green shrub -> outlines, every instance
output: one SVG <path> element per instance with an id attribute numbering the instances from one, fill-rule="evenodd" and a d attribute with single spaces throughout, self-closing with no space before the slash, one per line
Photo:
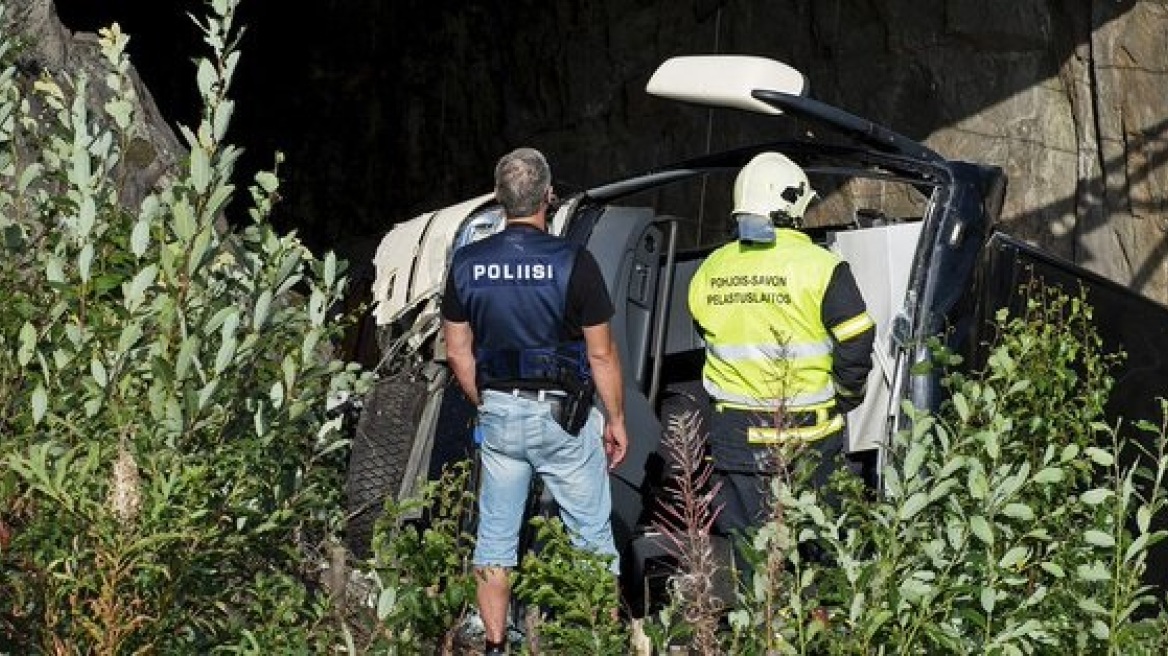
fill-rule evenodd
<path id="1" fill-rule="evenodd" d="M 774 488 L 782 519 L 759 530 L 754 546 L 762 554 L 777 550 L 787 561 L 781 571 L 762 570 L 754 588 L 784 602 L 779 612 L 768 614 L 751 599 L 731 616 L 739 653 L 931 654 L 936 653 L 1022 654 L 1027 653 L 1164 653 L 1163 602 L 1143 585 L 1148 549 L 1166 535 L 1150 523 L 1164 507 L 1162 481 L 1168 466 L 1163 428 L 1138 422 L 1150 445 L 1122 464 L 1116 454 L 1127 453 L 1115 428 L 1102 422 L 1116 356 L 1102 354 L 1088 304 L 1036 282 L 1029 290 L 1026 311 L 1019 317 L 997 314 L 998 336 L 983 371 L 947 375 L 948 400 L 936 416 L 908 408 L 912 427 L 894 436 L 887 448 L 881 496 L 870 500 L 842 476 L 832 486 L 844 498 L 838 509 L 824 502 L 819 493 L 776 479 Z M 827 557 L 813 562 L 800 555 L 813 542 Z M 939 362 L 957 365 L 957 358 L 941 352 Z M 763 616 L 784 618 L 761 630 Z"/>
<path id="2" fill-rule="evenodd" d="M 330 394 L 358 389 L 362 372 L 331 357 L 329 344 L 339 327 L 328 314 L 344 288 L 343 268 L 331 254 L 317 261 L 293 235 L 278 235 L 266 221 L 279 186 L 276 172 L 260 172 L 251 188 L 250 226 L 225 232 L 215 226 L 234 194 L 231 178 L 239 151 L 224 141 L 233 106 L 227 94 L 237 60 L 236 0 L 213 0 L 201 28 L 212 55 L 197 62 L 197 85 L 204 104 L 199 126 L 181 131 L 191 151 L 183 169 L 133 209 L 120 205 L 128 154 L 136 138 L 125 36 L 116 27 L 101 31 L 101 47 L 109 69 L 101 79 L 45 75 L 29 87 L 15 72 L 9 35 L 0 35 L 4 66 L 0 79 L 0 282 L 7 299 L 0 307 L 0 524 L 7 537 L 0 545 L 0 650 L 18 653 L 200 653 L 234 651 L 319 653 L 335 636 L 326 604 L 306 588 L 315 580 L 316 554 L 340 525 L 340 460 L 345 442 L 326 408 Z M 91 114 L 84 100 L 92 84 L 104 85 L 104 113 Z"/>
<path id="3" fill-rule="evenodd" d="M 469 614 L 475 599 L 475 581 L 470 563 L 475 538 L 470 533 L 469 518 L 474 511 L 475 496 L 470 485 L 470 461 L 462 461 L 447 468 L 439 479 L 425 483 L 418 497 L 399 502 L 392 494 L 386 499 L 384 512 L 374 529 L 372 566 L 374 607 L 376 611 L 376 629 L 367 644 L 378 653 L 401 654 L 433 652 L 442 647 L 451 648 L 463 621 Z M 416 513 L 423 515 L 421 520 L 405 520 Z"/>
<path id="4" fill-rule="evenodd" d="M 373 556 L 369 564 L 370 606 L 376 610 L 376 622 L 361 623 L 374 629 L 358 646 L 360 650 L 379 654 L 458 653 L 482 640 L 466 622 L 473 616 L 477 583 L 471 559 L 474 550 L 473 515 L 477 511 L 471 476 L 472 464 L 468 459 L 449 466 L 438 480 L 426 482 L 418 497 L 399 501 L 390 496 L 374 531 Z M 572 544 L 561 520 L 535 516 L 528 521 L 534 545 L 512 573 L 514 607 L 527 607 L 528 616 L 510 618 L 526 630 L 525 642 L 517 647 L 525 653 L 570 653 L 625 654 L 629 636 L 617 618 L 618 592 L 607 558 L 579 550 Z"/>
<path id="5" fill-rule="evenodd" d="M 513 576 L 514 596 L 530 608 L 527 626 L 529 641 L 539 650 L 532 653 L 618 655 L 627 653 L 630 638 L 618 619 L 619 602 L 617 581 L 610 571 L 611 558 L 583 550 L 573 545 L 566 529 L 559 518 L 537 517 L 530 520 L 535 536 L 536 549 L 522 556 L 521 566 Z"/>

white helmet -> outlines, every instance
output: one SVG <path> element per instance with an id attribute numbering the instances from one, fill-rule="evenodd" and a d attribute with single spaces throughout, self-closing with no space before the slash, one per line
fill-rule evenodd
<path id="1" fill-rule="evenodd" d="M 776 223 L 800 223 L 807 206 L 816 195 L 803 169 L 785 156 L 777 152 L 765 152 L 757 155 L 741 169 L 734 184 L 734 215 L 748 214 L 767 218 Z"/>

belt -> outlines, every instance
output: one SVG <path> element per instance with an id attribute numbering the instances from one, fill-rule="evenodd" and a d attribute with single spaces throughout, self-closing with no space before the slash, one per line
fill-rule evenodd
<path id="1" fill-rule="evenodd" d="M 514 397 L 546 404 L 553 418 L 558 422 L 562 421 L 568 397 L 567 393 L 561 390 L 553 389 L 530 389 L 517 388 L 509 390 L 501 390 L 502 394 L 507 394 Z"/>
<path id="2" fill-rule="evenodd" d="M 542 402 L 559 402 L 563 400 L 567 397 L 567 393 L 561 390 L 553 389 L 527 389 L 518 388 L 503 392 L 518 398 Z"/>

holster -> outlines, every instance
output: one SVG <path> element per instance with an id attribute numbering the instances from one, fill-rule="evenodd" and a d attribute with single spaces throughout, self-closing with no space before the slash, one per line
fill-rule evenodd
<path id="1" fill-rule="evenodd" d="M 593 405 L 594 400 L 595 386 L 590 382 L 578 386 L 573 389 L 567 390 L 567 395 L 562 404 L 556 418 L 561 427 L 567 432 L 574 436 L 578 435 L 586 423 Z"/>

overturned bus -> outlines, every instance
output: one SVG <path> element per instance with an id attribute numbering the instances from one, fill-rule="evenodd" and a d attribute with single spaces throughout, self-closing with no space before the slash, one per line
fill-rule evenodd
<path id="1" fill-rule="evenodd" d="M 1126 350 L 1129 356 L 1114 390 L 1111 413 L 1128 418 L 1159 417 L 1156 396 L 1168 387 L 1168 309 L 1066 261 L 1051 256 L 998 229 L 1007 180 L 999 167 L 949 159 L 894 131 L 807 96 L 802 74 L 780 62 L 743 56 L 691 56 L 666 60 L 648 81 L 647 93 L 666 99 L 770 116 L 776 121 L 800 121 L 800 136 L 702 156 L 584 189 L 563 199 L 551 217 L 549 231 L 585 245 L 598 261 L 617 311 L 611 325 L 622 359 L 630 450 L 624 463 L 611 474 L 614 528 L 631 589 L 644 589 L 648 561 L 663 554 L 649 511 L 662 474 L 659 440 L 672 419 L 686 412 L 703 412 L 708 402 L 700 382 L 704 345 L 686 306 L 688 281 L 705 256 L 732 237 L 728 230 L 712 230 L 694 213 L 703 199 L 722 190 L 727 215 L 734 176 L 756 153 L 780 151 L 803 167 L 824 201 L 808 210 L 808 230 L 816 241 L 839 254 L 851 266 L 877 326 L 876 348 L 865 401 L 848 416 L 848 454 L 875 479 L 884 441 L 905 423 L 903 403 L 936 409 L 944 396 L 937 369 L 917 366 L 933 358 L 927 342 L 937 339 L 974 362 L 989 319 L 1000 308 L 1021 308 L 1020 287 L 1031 276 L 1086 293 L 1100 318 L 1099 331 L 1106 348 Z M 380 381 L 366 400 L 354 439 L 348 477 L 349 545 L 357 554 L 367 549 L 372 526 L 386 495 L 409 496 L 450 462 L 473 454 L 469 428 L 473 413 L 445 364 L 438 307 L 452 252 L 501 229 L 504 217 L 490 193 L 398 223 L 384 238 L 375 256 L 374 309 L 380 344 Z M 1162 555 L 1154 554 L 1148 570 L 1163 578 Z"/>

